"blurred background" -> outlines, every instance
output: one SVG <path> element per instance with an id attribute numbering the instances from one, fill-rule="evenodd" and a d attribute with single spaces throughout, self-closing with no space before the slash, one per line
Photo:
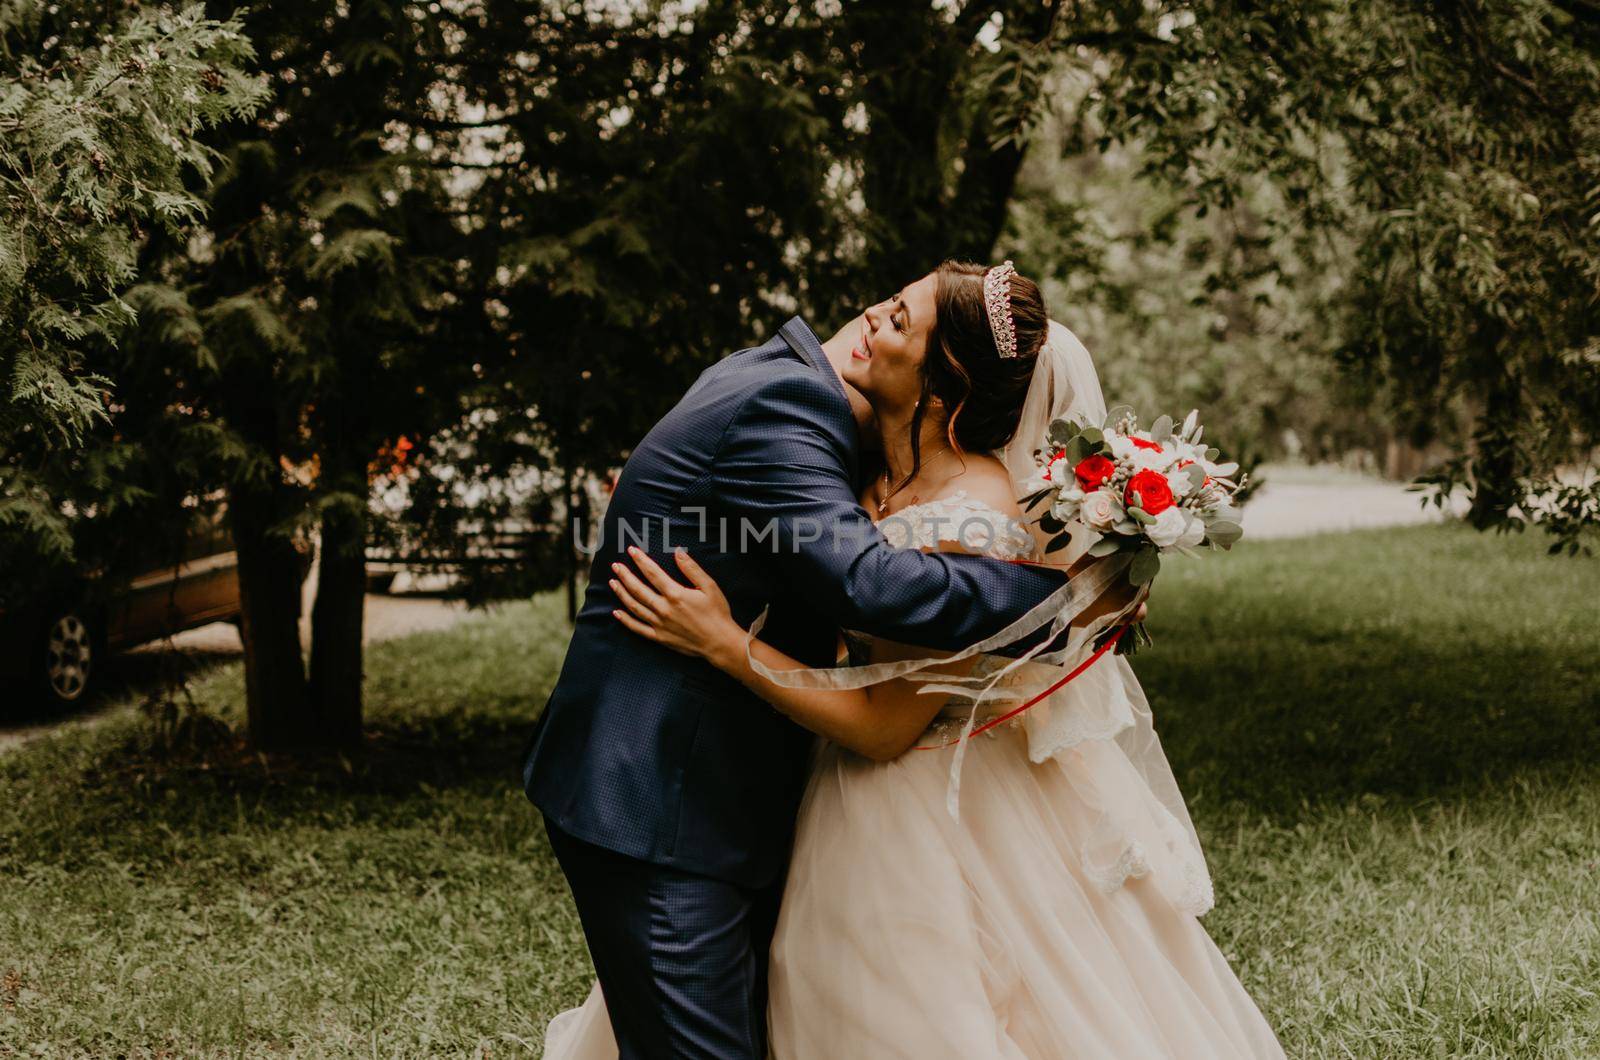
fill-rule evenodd
<path id="1" fill-rule="evenodd" d="M 581 998 L 589 972 L 564 890 L 514 780 L 516 752 L 554 679 L 585 565 L 569 526 L 592 521 L 630 447 L 708 364 L 802 314 L 823 336 L 946 257 L 1015 262 L 1093 352 L 1108 398 L 1154 415 L 1200 409 L 1211 440 L 1254 473 L 1244 542 L 1233 555 L 1174 567 L 1158 588 L 1143 675 L 1226 896 L 1208 923 L 1294 1054 L 1313 1056 L 1578 1056 L 1599 1035 L 1600 777 L 1600 577 L 1591 554 L 1600 506 L 1600 6 L 1590 0 L 1167 2 L 604 2 L 311 0 L 259 5 L 0 1 L 0 855 L 0 1055 L 215 1055 L 290 1046 L 313 1055 L 535 1053 L 548 1014 Z"/>

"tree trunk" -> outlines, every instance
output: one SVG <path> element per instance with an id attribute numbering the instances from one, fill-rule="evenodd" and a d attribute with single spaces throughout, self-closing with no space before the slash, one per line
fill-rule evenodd
<path id="1" fill-rule="evenodd" d="M 949 235 L 960 219 L 951 217 L 943 193 L 945 177 L 940 135 L 949 109 L 960 104 L 950 87 L 956 84 L 969 41 L 953 39 L 945 28 L 928 20 L 918 5 L 903 0 L 899 4 L 863 6 L 860 30 L 889 38 L 900 33 L 915 32 L 916 38 L 899 46 L 917 52 L 920 61 L 907 71 L 895 48 L 876 53 L 879 65 L 864 71 L 863 95 L 871 122 L 869 133 L 876 148 L 865 157 L 860 190 L 878 235 L 865 281 L 885 292 L 935 266 L 951 252 Z"/>
<path id="2" fill-rule="evenodd" d="M 886 291 L 906 279 L 906 268 L 931 269 L 947 256 L 986 263 L 1005 224 L 1009 203 L 1027 146 L 1015 141 L 996 149 L 992 140 L 992 112 L 1003 100 L 999 94 L 981 101 L 970 115 L 962 93 L 951 88 L 962 83 L 964 65 L 969 64 L 973 37 L 992 11 L 1003 11 L 1010 37 L 1036 43 L 1048 40 L 1058 11 L 1056 3 L 969 4 L 953 29 L 922 21 L 916 5 L 907 1 L 897 9 L 873 5 L 870 26 L 882 21 L 885 32 L 898 35 L 897 23 L 921 27 L 922 36 L 913 45 L 921 55 L 914 71 L 906 71 L 896 49 L 887 50 L 882 68 L 867 71 L 864 94 L 872 121 L 871 136 L 880 147 L 867 158 L 862 187 L 864 201 L 885 235 L 870 264 L 868 280 Z M 946 144 L 952 123 L 959 119 L 967 123 L 959 132 L 960 169 L 952 190 Z"/>
<path id="3" fill-rule="evenodd" d="M 1518 499 L 1519 462 L 1517 433 L 1523 422 L 1521 391 L 1517 380 L 1509 369 L 1503 369 L 1487 382 L 1487 394 L 1474 433 L 1474 491 L 1467 518 L 1479 530 L 1501 525 Z M 1488 330 L 1493 341 L 1487 347 L 1498 355 L 1498 341 L 1503 329 L 1496 325 Z"/>
<path id="4" fill-rule="evenodd" d="M 999 94 L 982 101 L 967 137 L 964 164 L 949 211 L 963 220 L 951 232 L 950 245 L 953 256 L 984 263 L 989 261 L 1006 222 L 1009 205 L 1028 144 L 1016 139 L 998 148 L 994 146 L 992 111 L 1003 104 Z M 1060 7 L 1049 1 L 1004 5 L 1009 33 L 1017 39 L 1037 44 L 1049 41 Z M 1024 105 L 1033 109 L 1042 105 L 1042 100 L 1027 100 Z"/>
<path id="5" fill-rule="evenodd" d="M 271 532 L 278 519 L 279 506 L 273 502 L 278 487 L 234 486 L 230 491 L 229 516 L 236 550 L 242 607 L 241 633 L 244 649 L 248 739 L 255 748 L 274 750 L 306 745 L 314 730 L 314 716 L 309 698 L 299 635 L 300 597 L 303 568 L 301 555 L 289 537 Z"/>
<path id="6" fill-rule="evenodd" d="M 315 708 L 317 744 L 348 750 L 360 746 L 362 731 L 363 629 L 364 625 L 366 520 L 363 513 L 335 505 L 327 509 L 323 517 L 318 586 L 312 613 L 310 696 Z"/>

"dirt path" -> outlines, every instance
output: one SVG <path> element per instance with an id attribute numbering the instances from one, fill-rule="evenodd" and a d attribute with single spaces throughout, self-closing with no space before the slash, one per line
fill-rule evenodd
<path id="1" fill-rule="evenodd" d="M 1313 468 L 1269 468 L 1264 472 L 1262 489 L 1243 511 L 1246 541 L 1304 536 L 1319 533 L 1437 522 L 1447 517 L 1437 508 L 1422 509 L 1419 494 L 1407 491 L 1402 484 L 1340 472 Z"/>

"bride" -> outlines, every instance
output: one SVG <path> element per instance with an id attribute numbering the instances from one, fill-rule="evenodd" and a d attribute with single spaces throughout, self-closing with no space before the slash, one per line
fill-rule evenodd
<path id="1" fill-rule="evenodd" d="M 715 582 L 683 552 L 677 557 L 687 588 L 638 552 L 638 573 L 619 563 L 613 585 L 626 606 L 615 617 L 635 632 L 715 664 L 821 739 L 803 802 L 770 960 L 769 1033 L 775 1058 L 1281 1057 L 1275 1036 L 1198 920 L 1212 905 L 1212 887 L 1197 837 L 1152 727 L 1150 709 L 1125 658 L 1106 653 L 1035 707 L 974 737 L 967 734 L 1053 685 L 1092 654 L 1098 635 L 1130 610 L 1114 591 L 1078 608 L 1065 649 L 1019 661 L 972 650 L 941 658 L 919 649 L 847 635 L 843 646 L 859 665 L 809 671 L 736 625 Z M 1032 452 L 1053 417 L 1100 421 L 1106 410 L 1089 355 L 1067 328 L 1048 319 L 1037 286 L 1005 264 L 991 268 L 948 262 L 865 313 L 865 326 L 843 377 L 870 401 L 882 439 L 883 467 L 860 498 L 892 545 L 1066 564 L 1090 584 L 1109 585 L 1080 559 L 1095 537 L 1078 527 L 1064 550 L 1047 555 L 1015 502 L 1037 470 Z M 616 1058 L 617 1052 L 597 987 L 583 1007 L 556 1017 L 547 1034 L 546 1058 Z"/>

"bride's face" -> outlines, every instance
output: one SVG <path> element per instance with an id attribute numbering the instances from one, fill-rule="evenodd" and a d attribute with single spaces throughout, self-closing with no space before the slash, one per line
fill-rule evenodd
<path id="1" fill-rule="evenodd" d="M 922 391 L 921 370 L 936 315 L 935 301 L 936 275 L 929 273 L 883 301 L 866 309 L 863 329 L 851 352 L 851 359 L 841 373 L 845 381 L 860 391 L 877 408 L 909 407 L 917 401 Z"/>

